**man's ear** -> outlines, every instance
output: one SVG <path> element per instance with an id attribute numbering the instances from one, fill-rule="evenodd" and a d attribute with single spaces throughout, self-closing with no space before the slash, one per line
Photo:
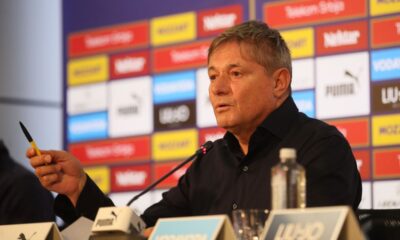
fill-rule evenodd
<path id="1" fill-rule="evenodd" d="M 290 92 L 291 76 L 288 69 L 286 68 L 280 68 L 273 73 L 274 84 L 274 88 L 273 93 L 275 97 L 280 98 L 287 95 Z"/>

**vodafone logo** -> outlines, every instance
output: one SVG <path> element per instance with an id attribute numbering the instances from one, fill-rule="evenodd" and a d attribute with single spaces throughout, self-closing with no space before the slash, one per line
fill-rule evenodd
<path id="1" fill-rule="evenodd" d="M 238 18 L 236 14 L 233 13 L 223 14 L 216 13 L 216 14 L 209 16 L 205 16 L 203 19 L 203 29 L 206 31 L 214 31 L 220 29 L 228 28 L 234 25 L 237 18 Z"/>
<path id="2" fill-rule="evenodd" d="M 360 37 L 360 31 L 356 30 L 352 31 L 343 31 L 339 30 L 335 32 L 330 32 L 324 33 L 324 47 L 328 48 L 329 47 L 334 47 L 351 45 L 355 45 L 357 44 Z"/>
<path id="3" fill-rule="evenodd" d="M 142 57 L 135 58 L 133 57 L 125 57 L 127 58 L 117 59 L 115 62 L 115 69 L 117 74 L 125 74 L 143 71 L 144 67 L 146 63 L 146 59 Z"/>
<path id="4" fill-rule="evenodd" d="M 131 186 L 135 186 L 139 185 L 140 186 L 144 184 L 148 176 L 147 172 L 143 171 L 125 170 L 127 171 L 120 171 L 115 173 L 116 183 L 118 185 L 122 187 Z"/>

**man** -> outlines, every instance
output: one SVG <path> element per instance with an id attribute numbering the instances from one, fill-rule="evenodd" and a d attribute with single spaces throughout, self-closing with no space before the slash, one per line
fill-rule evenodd
<path id="1" fill-rule="evenodd" d="M 291 59 L 288 47 L 277 31 L 260 22 L 250 21 L 231 28 L 215 39 L 210 46 L 208 58 L 208 72 L 210 80 L 209 94 L 218 125 L 228 131 L 223 139 L 215 141 L 212 149 L 201 159 L 193 163 L 179 181 L 178 185 L 162 195 L 163 199 L 146 210 L 142 217 L 149 227 L 154 225 L 158 218 L 163 217 L 214 214 L 230 214 L 234 208 L 271 208 L 270 169 L 279 161 L 278 152 L 281 147 L 293 147 L 297 150 L 298 162 L 307 169 L 307 206 L 349 205 L 356 209 L 361 199 L 361 181 L 351 149 L 344 137 L 333 127 L 298 112 L 291 96 Z M 98 207 L 112 204 L 85 174 L 77 159 L 65 152 L 55 151 L 43 151 L 43 157 L 35 156 L 33 149 L 28 149 L 27 154 L 43 186 L 51 190 L 61 193 L 56 200 L 56 210 L 67 222 L 71 222 L 81 215 L 94 218 Z"/>
<path id="2" fill-rule="evenodd" d="M 0 225 L 9 224 L 54 221 L 53 204 L 53 197 L 51 193 L 42 188 L 38 180 L 34 174 L 13 160 L 2 140 L 0 140 Z"/>

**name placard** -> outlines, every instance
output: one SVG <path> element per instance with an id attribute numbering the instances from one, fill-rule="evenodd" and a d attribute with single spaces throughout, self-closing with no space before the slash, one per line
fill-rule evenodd
<path id="1" fill-rule="evenodd" d="M 215 239 L 220 240 L 228 240 L 235 239 L 235 235 L 231 224 L 228 216 L 224 215 L 211 215 L 209 216 L 188 217 L 170 218 L 165 218 L 158 220 L 155 226 L 154 230 L 150 236 L 149 240 L 172 240 L 176 239 L 207 240 L 211 240 Z"/>
<path id="2" fill-rule="evenodd" d="M 327 207 L 299 209 L 291 209 L 273 210 L 270 215 L 266 223 L 266 226 L 262 234 L 260 239 L 268 240 L 273 239 L 285 240 L 294 239 L 333 239 L 349 239 L 353 240 L 364 239 L 363 235 L 353 213 L 352 209 L 346 206 L 340 206 L 336 207 Z"/>
<path id="3" fill-rule="evenodd" d="M 0 228 L 0 239 L 14 240 L 27 240 L 31 239 L 40 240 L 63 240 L 57 226 L 54 222 L 46 222 L 44 223 L 37 223 L 23 224 L 1 225 Z"/>

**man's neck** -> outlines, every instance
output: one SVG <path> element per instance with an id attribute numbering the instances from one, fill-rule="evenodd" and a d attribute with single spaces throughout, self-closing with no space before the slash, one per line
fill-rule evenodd
<path id="1" fill-rule="evenodd" d="M 245 154 L 243 155 L 247 155 L 249 146 L 250 139 L 255 130 L 256 129 L 248 129 L 247 131 L 243 131 L 240 133 L 233 133 L 233 134 L 236 138 L 238 141 L 242 151 Z"/>

